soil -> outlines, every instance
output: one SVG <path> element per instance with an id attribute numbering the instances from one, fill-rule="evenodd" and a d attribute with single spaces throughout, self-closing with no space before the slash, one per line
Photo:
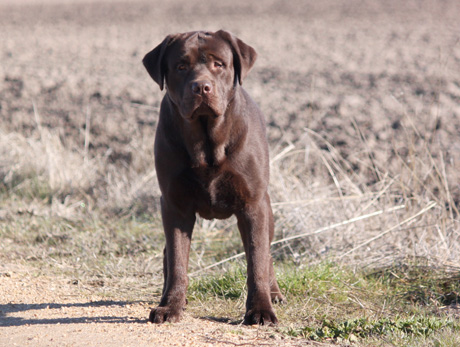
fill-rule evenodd
<path id="1" fill-rule="evenodd" d="M 305 341 L 286 338 L 270 328 L 236 325 L 210 317 L 195 318 L 186 312 L 180 323 L 157 325 L 149 323 L 147 319 L 150 310 L 154 303 L 134 301 L 115 301 L 106 298 L 90 287 L 76 283 L 64 277 L 50 277 L 43 275 L 37 276 L 35 270 L 15 264 L 3 264 L 0 270 L 0 346 L 151 346 L 275 346 L 280 345 L 293 346 L 306 345 Z"/>
<path id="2" fill-rule="evenodd" d="M 138 165 L 137 148 L 152 146 L 161 93 L 147 75 L 141 63 L 142 56 L 159 43 L 169 33 L 200 29 L 215 30 L 222 28 L 233 32 L 258 51 L 258 60 L 244 85 L 266 114 L 271 147 L 308 138 L 306 128 L 325 138 L 349 164 L 350 170 L 363 178 L 362 184 L 373 184 L 377 171 L 399 172 L 401 161 L 428 145 L 435 161 L 445 172 L 446 184 L 456 206 L 460 201 L 459 171 L 460 150 L 460 45 L 458 41 L 460 4 L 457 0 L 370 1 L 257 1 L 235 0 L 210 4 L 206 1 L 114 1 L 80 0 L 76 1 L 2 0 L 0 4 L 0 131 L 20 133 L 28 137 L 40 137 L 39 128 L 46 127 L 58 134 L 63 144 L 80 153 L 84 150 L 89 116 L 91 121 L 88 149 L 90 156 L 107 158 L 120 168 Z M 236 326 L 210 319 L 193 317 L 186 313 L 182 323 L 157 326 L 146 322 L 151 303 L 109 300 L 70 282 L 68 278 L 42 275 L 36 276 L 26 265 L 2 264 L 0 281 L 0 345 L 63 346 L 99 345 L 130 346 L 157 345 L 164 346 L 237 345 L 297 345 L 300 341 L 283 339 L 272 329 Z M 421 189 L 430 189 L 429 168 Z M 435 187 L 433 195 L 445 187 Z M 356 152 L 356 148 L 363 148 L 367 151 Z M 98 194 L 87 190 L 86 195 Z"/>

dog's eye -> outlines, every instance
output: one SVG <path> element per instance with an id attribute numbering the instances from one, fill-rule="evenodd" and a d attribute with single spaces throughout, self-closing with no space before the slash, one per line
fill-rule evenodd
<path id="1" fill-rule="evenodd" d="M 224 66 L 225 65 L 221 62 L 217 61 L 214 62 L 214 67 L 217 68 L 223 68 Z"/>
<path id="2" fill-rule="evenodd" d="M 178 71 L 185 71 L 187 68 L 188 67 L 184 64 L 178 64 L 176 68 Z"/>

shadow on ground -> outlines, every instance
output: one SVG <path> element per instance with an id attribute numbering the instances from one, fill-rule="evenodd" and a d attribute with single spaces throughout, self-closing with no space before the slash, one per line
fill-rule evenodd
<path id="1" fill-rule="evenodd" d="M 12 304 L 0 305 L 0 327 L 6 327 L 43 324 L 65 324 L 88 323 L 146 323 L 148 319 L 140 319 L 136 317 L 124 316 L 92 316 L 45 318 L 26 318 L 9 315 L 20 312 L 25 312 L 35 310 L 58 310 L 64 308 L 80 307 L 85 308 L 110 307 L 123 307 L 140 302 L 114 301 L 107 300 L 109 301 L 97 301 L 85 303 L 68 303 L 64 304 L 56 303 L 30 304 Z M 64 310 L 63 314 L 66 314 Z"/>

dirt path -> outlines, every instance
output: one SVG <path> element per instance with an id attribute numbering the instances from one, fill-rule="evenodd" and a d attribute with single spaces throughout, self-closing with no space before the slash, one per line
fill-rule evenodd
<path id="1" fill-rule="evenodd" d="M 143 302 L 114 301 L 92 293 L 85 294 L 85 289 L 67 279 L 33 275 L 34 272 L 17 265 L 7 264 L 0 267 L 0 346 L 145 346 L 149 345 L 162 346 L 274 346 L 278 345 L 293 346 L 302 345 L 299 340 L 287 340 L 270 328 L 248 327 L 213 321 L 205 318 L 201 319 L 194 318 L 186 313 L 182 322 L 174 324 L 154 325 L 146 321 L 151 304 Z"/>

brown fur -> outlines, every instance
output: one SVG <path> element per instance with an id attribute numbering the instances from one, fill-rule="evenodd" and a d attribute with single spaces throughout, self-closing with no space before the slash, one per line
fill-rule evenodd
<path id="1" fill-rule="evenodd" d="M 161 201 L 162 215 L 166 241 L 164 265 L 164 285 L 162 298 L 159 306 L 151 311 L 150 321 L 157 323 L 178 321 L 186 304 L 187 272 L 191 237 L 197 213 L 207 219 L 217 218 L 222 219 L 236 215 L 245 250 L 248 267 L 247 273 L 248 294 L 244 324 L 276 324 L 277 320 L 270 301 L 284 300 L 276 281 L 269 251 L 274 232 L 273 216 L 267 191 L 269 176 L 269 161 L 264 118 L 258 107 L 241 86 L 241 84 L 256 60 L 256 51 L 228 32 L 220 31 L 214 33 L 206 32 L 192 32 L 167 36 L 162 43 L 145 56 L 143 62 L 150 75 L 161 88 L 165 85 L 167 90 L 162 102 L 155 142 L 155 164 L 162 196 Z"/>

